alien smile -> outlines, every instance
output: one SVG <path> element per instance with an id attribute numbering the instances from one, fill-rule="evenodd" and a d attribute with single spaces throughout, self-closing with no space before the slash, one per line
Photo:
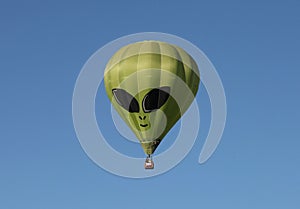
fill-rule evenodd
<path id="1" fill-rule="evenodd" d="M 147 127 L 149 125 L 147 124 L 140 124 L 141 127 Z"/>

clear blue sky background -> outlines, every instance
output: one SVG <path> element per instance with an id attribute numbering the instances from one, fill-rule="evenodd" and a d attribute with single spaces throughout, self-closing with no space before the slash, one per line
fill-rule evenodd
<path id="1" fill-rule="evenodd" d="M 276 1 L 235 1 L 231 0 L 223 1 L 177 1 L 173 0 L 133 1 L 28 1 L 0 0 L 0 96 L 0 209 L 67 209 L 126 208 L 179 208 L 231 209 L 235 208 L 252 209 L 298 209 L 300 205 L 300 112 L 299 85 L 300 69 L 300 2 L 296 0 Z M 222 141 L 212 158 L 204 166 L 197 163 L 200 150 L 208 130 L 209 116 L 209 105 L 203 85 L 197 97 L 201 104 L 202 124 L 198 140 L 189 155 L 176 167 L 166 174 L 148 179 L 127 179 L 110 174 L 93 163 L 83 151 L 76 137 L 72 122 L 71 102 L 75 81 L 84 63 L 95 51 L 108 42 L 124 35 L 146 31 L 154 31 L 170 33 L 187 39 L 203 50 L 214 64 L 222 79 L 226 92 L 228 107 L 228 119 Z M 142 153 L 137 145 L 137 155 Z M 161 151 L 169 143 L 162 144 Z"/>

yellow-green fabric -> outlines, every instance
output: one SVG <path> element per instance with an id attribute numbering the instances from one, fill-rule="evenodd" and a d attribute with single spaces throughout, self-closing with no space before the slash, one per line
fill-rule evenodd
<path id="1" fill-rule="evenodd" d="M 176 46 L 164 42 L 154 41 L 144 41 L 127 45 L 116 52 L 107 64 L 105 71 L 104 80 L 107 95 L 114 107 L 139 140 L 146 154 L 153 154 L 153 153 L 161 141 L 168 132 L 180 118 L 188 108 L 193 100 L 198 90 L 200 79 L 199 71 L 196 63 L 192 57 L 182 49 Z M 148 92 L 155 88 L 159 88 L 165 86 L 170 87 L 170 97 L 159 110 L 148 113 L 143 110 L 142 102 Z M 113 89 L 123 89 L 130 94 L 138 101 L 139 107 L 139 112 L 129 112 L 120 106 L 114 97 Z M 181 82 L 188 86 L 190 92 L 192 92 L 193 97 L 187 96 L 189 92 L 183 89 Z M 171 96 L 181 92 L 180 97 Z M 142 122 L 147 124 L 147 127 L 141 127 Z M 144 122 L 140 119 L 145 117 Z M 160 127 L 164 127 L 163 131 Z"/>

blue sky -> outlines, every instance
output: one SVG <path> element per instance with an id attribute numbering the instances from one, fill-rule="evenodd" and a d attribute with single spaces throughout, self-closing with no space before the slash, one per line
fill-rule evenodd
<path id="1" fill-rule="evenodd" d="M 0 67 L 1 71 L 0 164 L 0 208 L 7 209 L 26 208 L 31 209 L 70 208 L 74 209 L 115 208 L 204 208 L 209 209 L 256 208 L 263 209 L 300 208 L 300 163 L 299 100 L 300 54 L 299 1 L 209 1 L 92 1 L 2 1 L 0 8 Z M 206 53 L 215 66 L 222 80 L 226 93 L 228 109 L 228 118 L 223 138 L 217 150 L 209 161 L 203 165 L 198 164 L 198 156 L 208 130 L 209 116 L 209 104 L 203 85 L 197 97 L 201 110 L 201 132 L 195 145 L 187 157 L 176 167 L 163 175 L 147 179 L 128 179 L 113 175 L 100 168 L 89 159 L 82 149 L 77 139 L 72 122 L 72 95 L 76 79 L 84 63 L 95 51 L 108 42 L 125 35 L 147 31 L 154 31 L 174 34 L 190 41 Z M 161 149 L 170 145 L 166 142 Z M 138 150 L 136 156 L 142 151 Z"/>

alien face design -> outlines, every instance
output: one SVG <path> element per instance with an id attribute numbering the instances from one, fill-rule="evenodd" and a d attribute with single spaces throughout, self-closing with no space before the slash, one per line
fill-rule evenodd
<path id="1" fill-rule="evenodd" d="M 112 92 L 115 99 L 118 104 L 124 109 L 133 115 L 135 119 L 135 123 L 138 129 L 140 130 L 144 128 L 149 128 L 151 125 L 149 121 L 149 114 L 161 108 L 167 101 L 170 95 L 170 87 L 164 86 L 165 87 L 161 87 L 152 89 L 144 95 L 136 95 L 137 99 L 125 90 L 123 89 L 118 88 L 112 89 Z M 139 100 L 140 102 L 137 101 Z"/>

